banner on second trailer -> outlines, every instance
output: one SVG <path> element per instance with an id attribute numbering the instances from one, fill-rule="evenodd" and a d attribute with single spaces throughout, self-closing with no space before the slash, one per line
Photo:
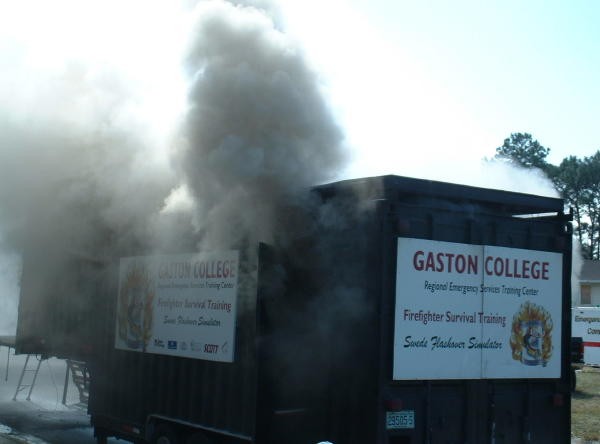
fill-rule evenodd
<path id="1" fill-rule="evenodd" d="M 119 294 L 117 310 L 115 347 L 119 349 L 225 362 L 233 362 L 234 356 L 236 310 L 238 291 L 238 276 L 239 254 L 236 250 L 223 252 L 131 257 L 121 258 L 119 270 Z"/>

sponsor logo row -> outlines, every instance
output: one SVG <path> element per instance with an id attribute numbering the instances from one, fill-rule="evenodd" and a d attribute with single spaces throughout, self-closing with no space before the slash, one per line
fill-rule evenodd
<path id="1" fill-rule="evenodd" d="M 184 341 L 170 340 L 165 341 L 161 339 L 155 338 L 154 341 L 154 347 L 161 348 L 166 348 L 170 350 L 180 350 L 185 351 L 189 350 L 196 352 L 215 354 L 220 353 L 227 353 L 229 348 L 227 341 L 221 345 L 217 344 L 208 344 L 192 340 L 188 342 Z"/>

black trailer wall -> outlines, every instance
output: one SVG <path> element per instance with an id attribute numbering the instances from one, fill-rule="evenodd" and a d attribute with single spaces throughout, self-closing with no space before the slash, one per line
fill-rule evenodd
<path id="1" fill-rule="evenodd" d="M 354 239 L 367 239 L 364 251 L 357 246 L 338 258 L 338 269 L 347 271 L 348 255 L 364 254 L 364 267 L 351 271 L 360 273 L 364 290 L 363 313 L 367 323 L 349 321 L 355 328 L 352 335 L 338 338 L 340 348 L 349 342 L 354 342 L 356 359 L 341 364 L 332 378 L 330 436 L 332 442 L 357 444 L 367 442 L 390 443 L 563 443 L 570 439 L 570 399 L 568 361 L 571 251 L 571 233 L 568 217 L 562 213 L 562 200 L 394 177 L 338 183 L 318 189 L 326 202 L 364 209 L 348 226 L 354 226 L 354 230 L 339 230 L 340 243 L 351 244 Z M 496 246 L 562 253 L 563 260 L 562 283 L 562 320 L 562 337 L 560 346 L 562 367 L 560 379 L 472 379 L 413 381 L 396 381 L 392 378 L 397 245 L 399 237 L 425 239 L 467 244 Z M 395 410 L 411 411 L 414 415 L 414 425 L 410 428 L 386 430 L 386 412 Z M 360 405 L 360 411 L 346 410 L 354 404 Z M 369 417 L 372 411 L 377 412 L 375 420 Z M 548 213 L 538 218 L 537 213 Z"/>

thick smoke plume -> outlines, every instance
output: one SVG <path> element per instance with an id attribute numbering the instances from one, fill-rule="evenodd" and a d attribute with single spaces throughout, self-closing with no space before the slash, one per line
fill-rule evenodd
<path id="1" fill-rule="evenodd" d="M 259 229 L 258 238 L 268 238 L 276 206 L 298 190 L 333 177 L 343 157 L 340 147 L 341 135 L 321 96 L 315 74 L 307 66 L 299 49 L 278 29 L 265 11 L 276 11 L 268 2 L 248 2 L 256 6 L 240 6 L 218 0 L 198 3 L 189 35 L 189 49 L 184 66 L 190 80 L 188 112 L 179 134 L 167 147 L 164 140 L 152 140 L 139 95 L 153 93 L 136 89 L 125 75 L 116 69 L 102 68 L 85 59 L 70 61 L 58 70 L 32 73 L 25 63 L 6 71 L 12 88 L 3 88 L 0 117 L 0 226 L 7 244 L 19 251 L 50 244 L 74 249 L 95 249 L 109 241 L 152 242 L 152 236 L 170 227 L 173 212 L 169 206 L 178 190 L 187 189 L 193 201 L 184 211 L 193 209 L 195 226 L 211 244 L 231 243 Z M 174 147 L 175 163 L 157 161 Z M 171 165 L 184 175 L 177 180 Z"/>
<path id="2" fill-rule="evenodd" d="M 273 228 L 283 203 L 294 205 L 298 191 L 306 192 L 307 187 L 331 178 L 341 167 L 344 157 L 341 147 L 342 136 L 321 95 L 316 76 L 307 65 L 299 48 L 283 33 L 276 28 L 273 20 L 258 9 L 221 2 L 200 3 L 195 12 L 198 18 L 193 34 L 194 38 L 185 66 L 193 81 L 189 96 L 189 110 L 185 124 L 185 146 L 179 151 L 179 161 L 189 189 L 197 204 L 197 224 L 205 233 L 203 244 L 210 247 L 234 244 L 248 234 L 255 240 L 273 241 Z"/>

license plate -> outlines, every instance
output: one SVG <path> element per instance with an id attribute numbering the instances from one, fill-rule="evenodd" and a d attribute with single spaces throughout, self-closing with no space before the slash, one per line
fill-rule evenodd
<path id="1" fill-rule="evenodd" d="M 405 411 L 390 412 L 386 412 L 386 429 L 414 429 L 414 411 L 410 410 L 403 410 Z"/>

